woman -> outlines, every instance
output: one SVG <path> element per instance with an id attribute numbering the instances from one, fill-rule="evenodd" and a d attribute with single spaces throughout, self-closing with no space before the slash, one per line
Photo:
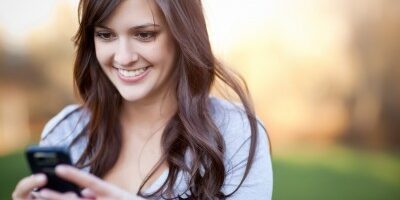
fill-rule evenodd
<path id="1" fill-rule="evenodd" d="M 77 53 L 74 69 L 74 78 L 77 90 L 83 102 L 83 106 L 68 106 L 47 124 L 42 134 L 41 145 L 68 145 L 77 168 L 62 166 L 56 168 L 56 174 L 85 188 L 80 198 L 71 193 L 61 194 L 44 188 L 34 196 L 39 199 L 134 199 L 138 198 L 161 199 L 271 199 L 272 189 L 272 173 L 268 143 L 265 130 L 256 118 L 246 91 L 242 87 L 238 78 L 218 64 L 212 53 L 200 1 L 170 0 L 95 0 L 80 0 L 80 26 L 75 38 Z M 25 199 L 32 196 L 32 189 L 43 186 L 47 180 L 41 173 L 26 178 L 20 181 L 13 194 L 13 199 Z M 241 106 L 210 96 L 210 91 L 216 77 L 232 89 L 241 100 Z"/>

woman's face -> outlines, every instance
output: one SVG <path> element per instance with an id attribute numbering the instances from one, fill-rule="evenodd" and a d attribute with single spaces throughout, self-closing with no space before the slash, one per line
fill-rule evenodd
<path id="1" fill-rule="evenodd" d="M 171 75 L 173 70 L 176 51 L 174 43 L 162 14 L 153 0 L 124 0 L 120 4 L 113 12 L 111 16 L 105 21 L 105 23 L 95 27 L 95 34 L 94 39 L 96 55 L 102 69 L 117 89 L 125 101 L 134 102 L 151 101 L 161 97 L 173 84 Z"/>

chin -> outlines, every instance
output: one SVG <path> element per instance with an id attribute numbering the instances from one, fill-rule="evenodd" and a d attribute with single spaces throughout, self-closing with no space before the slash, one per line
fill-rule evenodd
<path id="1" fill-rule="evenodd" d="M 135 94 L 121 94 L 121 96 L 124 101 L 131 102 L 135 102 L 140 100 L 144 98 L 144 96 L 143 95 Z"/>

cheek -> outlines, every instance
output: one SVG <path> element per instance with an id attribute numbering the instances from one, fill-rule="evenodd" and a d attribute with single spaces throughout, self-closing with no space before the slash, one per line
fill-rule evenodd
<path id="1" fill-rule="evenodd" d="M 106 65 L 109 63 L 112 56 L 112 48 L 108 45 L 101 44 L 97 43 L 95 43 L 95 47 L 96 57 L 101 66 Z"/>
<path id="2" fill-rule="evenodd" d="M 154 48 L 150 50 L 148 55 L 151 56 L 151 57 L 153 61 L 158 63 L 158 64 L 166 67 L 171 65 L 174 60 L 175 56 L 175 47 L 170 38 L 164 38 L 166 37 L 162 38 L 158 38 L 160 39 L 155 42 Z"/>

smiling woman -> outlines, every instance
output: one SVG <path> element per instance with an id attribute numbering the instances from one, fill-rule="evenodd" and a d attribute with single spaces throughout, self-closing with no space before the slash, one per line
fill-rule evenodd
<path id="1" fill-rule="evenodd" d="M 95 27 L 95 37 L 94 41 L 96 52 L 96 56 L 103 70 L 121 95 L 125 99 L 130 102 L 136 102 L 140 99 L 147 98 L 146 101 L 155 101 L 166 94 L 167 88 L 172 88 L 176 77 L 171 77 L 176 51 L 175 45 L 166 23 L 154 2 L 150 1 L 125 1 L 120 4 L 109 18 Z M 175 94 L 170 93 L 171 97 Z"/>
<path id="2" fill-rule="evenodd" d="M 242 86 L 241 79 L 219 64 L 212 53 L 200 0 L 187 1 L 169 0 L 127 0 L 121 1 L 99 0 L 81 0 L 80 5 L 80 25 L 75 38 L 77 53 L 74 68 L 74 80 L 83 104 L 68 106 L 47 124 L 42 134 L 40 145 L 45 146 L 69 146 L 75 167 L 59 166 L 56 170 L 57 175 L 85 188 L 82 192 L 83 198 L 118 199 L 146 198 L 153 199 L 272 199 L 272 173 L 267 134 L 262 124 L 257 118 L 246 90 Z M 47 179 L 43 176 L 37 175 L 23 179 L 17 186 L 13 195 L 14 199 L 28 198 L 32 189 L 43 186 Z M 222 81 L 236 93 L 241 102 L 232 102 L 210 96 L 210 91 L 216 79 Z M 79 199 L 80 197 L 70 193 L 63 194 L 43 188 L 36 196 L 46 199 Z"/>

